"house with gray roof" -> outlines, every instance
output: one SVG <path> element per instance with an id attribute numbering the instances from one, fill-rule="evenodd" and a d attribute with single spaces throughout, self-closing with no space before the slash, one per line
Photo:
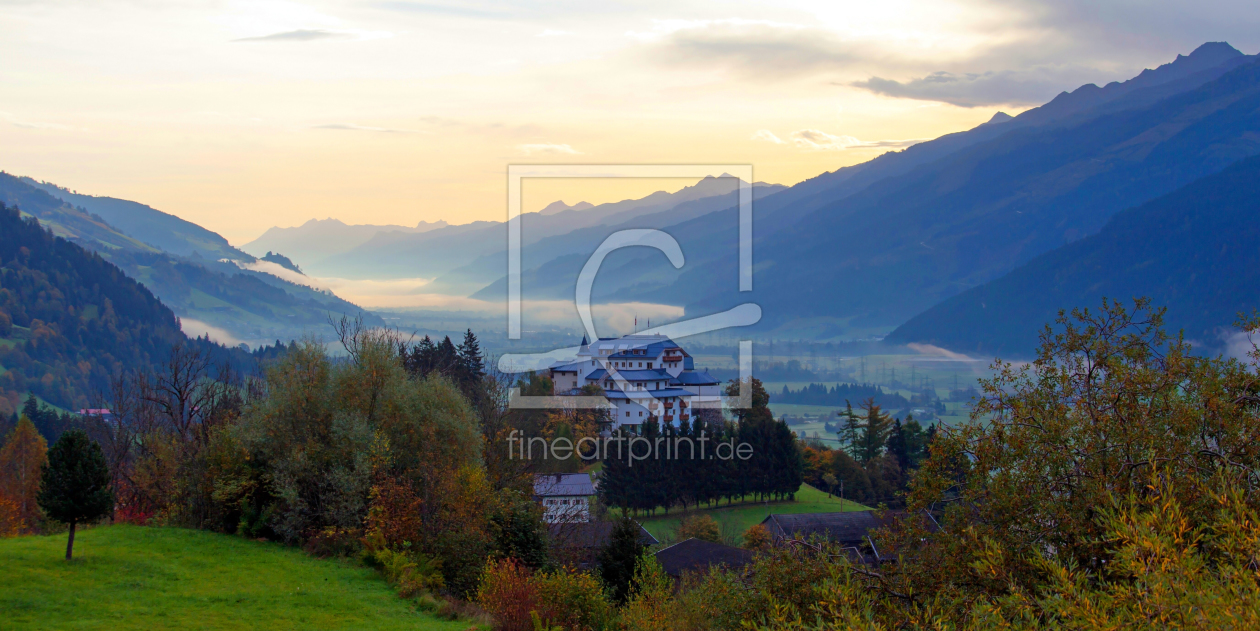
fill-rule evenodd
<path id="1" fill-rule="evenodd" d="M 562 473 L 560 474 L 538 474 L 534 476 L 534 497 L 544 508 L 544 521 L 549 524 L 564 523 L 580 523 L 590 521 L 590 498 L 597 493 L 590 474 L 584 473 Z"/>

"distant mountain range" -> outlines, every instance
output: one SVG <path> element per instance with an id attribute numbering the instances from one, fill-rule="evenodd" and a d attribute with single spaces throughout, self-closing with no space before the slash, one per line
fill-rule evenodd
<path id="1" fill-rule="evenodd" d="M 688 318 L 715 312 L 752 299 L 765 313 L 758 327 L 764 335 L 832 339 L 882 336 L 938 304 L 999 278 L 1044 255 L 1099 233 L 1116 213 L 1151 202 L 1260 153 L 1260 61 L 1218 41 L 1123 82 L 1083 86 L 1014 117 L 999 113 L 985 124 L 815 177 L 788 188 L 758 184 L 754 190 L 754 292 L 737 292 L 738 220 L 732 179 L 710 179 L 681 191 L 577 210 L 559 202 L 540 212 L 523 215 L 523 292 L 528 299 L 571 299 L 577 272 L 600 241 L 617 229 L 647 227 L 666 230 L 679 241 L 688 262 L 676 271 L 659 252 L 643 248 L 619 251 L 605 261 L 594 291 L 597 301 L 662 303 L 683 306 Z M 437 278 L 422 290 L 501 302 L 506 294 L 505 223 L 478 222 L 424 231 L 378 230 L 363 242 L 302 266 L 321 274 L 357 278 Z M 933 329 L 930 339 L 977 348 L 966 334 L 953 339 Z M 1233 314 L 1212 313 L 1205 318 L 1227 325 Z M 1211 327 L 1203 320 L 1192 324 L 1204 336 Z M 1007 348 L 1008 341 L 994 341 L 993 348 Z M 1062 299 L 1084 299 L 1069 292 Z"/>
<path id="2" fill-rule="evenodd" d="M 249 340 L 256 344 L 266 341 L 296 339 L 308 332 L 326 333 L 328 316 L 363 314 L 370 324 L 384 324 L 380 318 L 327 292 L 244 267 L 257 262 L 252 256 L 231 247 L 221 235 L 136 202 L 75 194 L 53 185 L 0 173 L 0 201 L 40 220 L 41 225 L 69 241 L 97 252 L 142 284 L 196 331 L 211 327 L 227 332 L 235 340 Z M 113 223 L 132 226 L 137 234 L 128 234 Z M 109 214 L 111 221 L 88 206 Z"/>
<path id="3" fill-rule="evenodd" d="M 1101 306 L 1102 298 L 1124 301 L 1143 296 L 1151 298 L 1154 305 L 1167 307 L 1165 324 L 1170 332 L 1184 331 L 1187 338 L 1201 347 L 1220 347 L 1236 314 L 1260 307 L 1260 178 L 1260 157 L 1252 157 L 1154 200 L 1114 215 L 1100 232 L 1040 256 L 1000 278 L 968 290 L 917 315 L 888 335 L 889 341 L 927 343 L 976 354 L 1027 357 L 1034 352 L 1042 326 L 1053 321 L 1060 309 Z"/>
<path id="4" fill-rule="evenodd" d="M 337 219 L 328 218 L 324 220 L 312 219 L 300 226 L 289 228 L 274 227 L 267 230 L 262 236 L 242 246 L 243 250 L 261 258 L 264 252 L 274 251 L 285 255 L 309 269 L 318 268 L 320 263 L 329 257 L 350 251 L 370 240 L 378 234 L 394 232 L 416 234 L 443 228 L 448 225 L 444 220 L 432 223 L 421 221 L 414 227 L 395 225 L 376 225 L 364 224 L 348 225 Z"/>

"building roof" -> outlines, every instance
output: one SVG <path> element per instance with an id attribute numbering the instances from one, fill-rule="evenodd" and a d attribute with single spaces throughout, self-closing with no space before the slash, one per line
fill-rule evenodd
<path id="1" fill-rule="evenodd" d="M 669 380 L 674 378 L 664 369 L 616 369 L 616 375 L 627 381 L 638 381 Z M 595 381 L 602 379 L 606 376 L 608 371 L 601 368 L 594 371 L 585 379 Z"/>
<path id="2" fill-rule="evenodd" d="M 711 385 L 717 385 L 722 383 L 707 372 L 686 370 L 673 379 L 677 385 L 690 385 L 694 386 Z"/>
<path id="3" fill-rule="evenodd" d="M 581 369 L 584 362 L 572 362 L 558 361 L 548 368 L 553 371 L 568 372 L 579 372 Z"/>
<path id="4" fill-rule="evenodd" d="M 534 476 L 534 495 L 541 497 L 568 496 L 588 496 L 596 494 L 590 475 L 586 473 L 579 474 L 539 474 Z"/>
<path id="5" fill-rule="evenodd" d="M 683 572 L 703 571 L 715 566 L 721 566 L 731 569 L 740 569 L 752 562 L 755 553 L 743 549 L 693 538 L 691 538 L 658 551 L 655 556 L 665 573 L 674 578 L 679 578 Z"/>
<path id="6" fill-rule="evenodd" d="M 607 545 L 615 523 L 606 521 L 595 522 L 584 522 L 548 524 L 549 535 L 553 545 L 563 548 L 601 548 Z M 655 545 L 660 542 L 640 525 L 639 530 L 639 542 L 643 545 Z"/>
<path id="7" fill-rule="evenodd" d="M 842 545 L 851 546 L 863 544 L 870 531 L 882 527 L 898 520 L 905 514 L 901 511 L 883 511 L 880 516 L 873 511 L 853 511 L 847 512 L 796 514 L 772 514 L 761 522 L 769 531 L 772 536 L 778 539 L 799 536 L 807 538 L 817 536 Z M 929 529 L 936 530 L 935 522 L 929 518 Z"/>

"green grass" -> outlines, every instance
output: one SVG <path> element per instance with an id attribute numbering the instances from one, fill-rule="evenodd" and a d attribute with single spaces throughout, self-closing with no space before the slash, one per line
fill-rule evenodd
<path id="1" fill-rule="evenodd" d="M 694 510 L 686 514 L 708 514 L 718 522 L 724 539 L 737 546 L 742 540 L 742 535 L 749 527 L 762 521 L 771 514 L 819 513 L 870 510 L 869 508 L 852 501 L 842 501 L 808 485 L 803 485 L 793 501 L 763 503 L 752 501 L 714 508 Z M 672 511 L 669 515 L 660 515 L 653 517 L 637 517 L 638 521 L 654 536 L 663 542 L 674 541 L 676 530 L 683 516 L 682 512 Z"/>
<path id="2" fill-rule="evenodd" d="M 415 610 L 410 602 L 400 598 L 373 570 L 349 562 L 315 559 L 294 548 L 201 531 L 130 526 L 110 526 L 81 531 L 76 536 L 74 562 L 64 561 L 66 535 L 20 537 L 0 540 L 0 629 L 281 629 L 402 629 L 445 630 L 468 629 L 469 623 L 443 620 Z"/>

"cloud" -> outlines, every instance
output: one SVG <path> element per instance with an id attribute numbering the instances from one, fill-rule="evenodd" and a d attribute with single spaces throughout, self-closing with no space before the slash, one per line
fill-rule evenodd
<path id="1" fill-rule="evenodd" d="M 1026 105 L 1044 103 L 1069 86 L 1074 87 L 1086 82 L 1090 76 L 1098 74 L 1096 70 L 1077 67 L 1043 66 L 1024 70 L 957 74 L 941 71 L 904 82 L 878 77 L 850 83 L 849 85 L 890 97 L 943 102 L 962 107 L 971 107 L 1002 104 Z"/>
<path id="2" fill-rule="evenodd" d="M 340 39 L 346 39 L 359 41 L 392 37 L 393 33 L 380 31 L 338 30 L 318 29 L 299 29 L 290 31 L 281 32 L 260 36 L 234 39 L 233 42 L 307 42 Z"/>
<path id="3" fill-rule="evenodd" d="M 834 70 L 854 61 L 871 59 L 875 55 L 869 46 L 844 41 L 833 32 L 794 24 L 755 20 L 672 20 L 657 22 L 655 30 L 645 32 L 630 32 L 626 34 L 650 45 L 650 55 L 659 62 L 671 65 L 685 64 L 703 68 L 724 67 L 739 73 L 764 79 L 785 78 Z"/>
<path id="4" fill-rule="evenodd" d="M 923 139 L 895 140 L 862 141 L 854 137 L 846 135 L 835 135 L 815 129 L 803 129 L 792 132 L 789 136 L 793 145 L 799 149 L 819 151 L 829 151 L 844 150 L 854 148 L 901 148 L 913 145 L 923 141 Z M 771 131 L 763 129 L 754 133 L 750 139 L 784 145 L 790 142 L 780 138 Z"/>
<path id="5" fill-rule="evenodd" d="M 0 117 L 12 125 L 16 127 L 27 129 L 47 130 L 74 131 L 78 129 L 76 127 L 57 123 L 28 121 L 17 119 L 7 112 L 0 112 Z"/>
<path id="6" fill-rule="evenodd" d="M 320 125 L 312 126 L 312 129 L 365 131 L 385 133 L 401 133 L 406 134 L 429 133 L 419 130 L 388 128 L 341 123 L 332 123 Z"/>
<path id="7" fill-rule="evenodd" d="M 583 153 L 571 147 L 569 144 L 525 144 L 518 147 L 526 156 L 539 155 L 580 155 Z"/>
<path id="8" fill-rule="evenodd" d="M 547 29 L 535 35 L 535 37 L 548 37 L 569 36 L 574 35 L 574 32 L 559 30 Z"/>
<path id="9" fill-rule="evenodd" d="M 750 138 L 754 140 L 760 140 L 770 142 L 773 144 L 786 144 L 786 141 L 782 140 L 769 130 L 762 129 L 755 132 Z"/>
<path id="10" fill-rule="evenodd" d="M 241 343 L 241 340 L 225 329 L 210 324 L 199 320 L 188 318 L 181 318 L 180 321 L 182 331 L 187 335 L 193 337 L 197 337 L 206 336 L 213 341 L 230 346 L 235 346 Z"/>

